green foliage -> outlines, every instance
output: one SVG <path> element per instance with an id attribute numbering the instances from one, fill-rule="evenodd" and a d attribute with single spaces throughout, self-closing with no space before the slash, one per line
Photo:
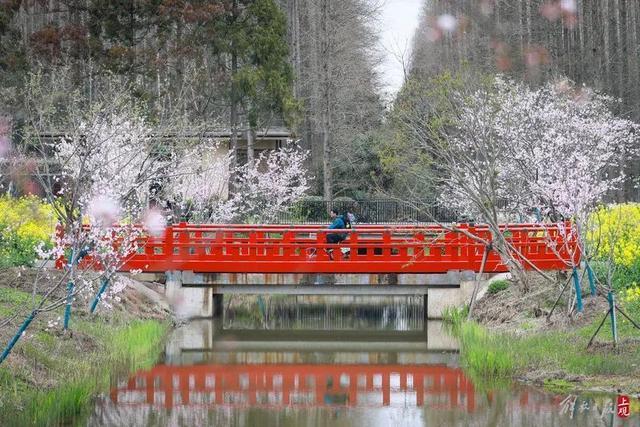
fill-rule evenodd
<path id="1" fill-rule="evenodd" d="M 0 201 L 0 268 L 13 266 L 32 265 L 37 256 L 36 247 L 41 244 L 47 246 L 51 245 L 51 240 L 55 227 L 55 222 L 52 208 L 48 205 L 43 203 L 35 196 L 28 196 L 20 198 L 14 198 L 7 196 L 1 196 Z"/>
<path id="2" fill-rule="evenodd" d="M 629 267 L 617 265 L 613 265 L 612 271 L 611 282 L 613 289 L 617 292 L 623 292 L 628 288 L 640 283 L 640 259 L 638 259 Z M 609 273 L 609 266 L 607 262 L 598 260 L 590 262 L 595 275 L 603 283 L 607 283 L 607 277 Z"/>
<path id="3" fill-rule="evenodd" d="M 441 143 L 441 131 L 451 124 L 457 115 L 451 101 L 453 94 L 465 84 L 464 74 L 453 74 L 446 72 L 426 79 L 421 75 L 410 76 L 399 91 L 389 116 L 390 137 L 381 143 L 379 156 L 383 171 L 394 179 L 390 185 L 395 191 L 403 194 L 409 191 L 417 198 L 428 198 L 435 192 L 438 185 L 438 164 L 437 159 L 432 158 L 424 147 L 417 144 L 417 133 L 421 134 L 422 140 L 426 137 L 438 144 Z M 416 176 L 420 177 L 420 186 L 416 188 Z M 427 122 L 427 127 L 421 126 Z"/>
<path id="4" fill-rule="evenodd" d="M 483 327 L 474 322 L 463 322 L 459 330 L 459 336 L 461 347 L 461 357 L 464 365 L 471 377 L 484 383 L 504 380 L 512 376 L 515 371 L 515 365 L 512 355 L 502 349 L 500 343 L 503 338 L 497 335 L 492 335 Z"/>
<path id="5" fill-rule="evenodd" d="M 449 306 L 445 307 L 442 314 L 442 318 L 445 323 L 448 323 L 455 327 L 460 327 L 465 320 L 467 319 L 469 311 L 469 305 L 464 305 L 463 307 Z"/>
<path id="6" fill-rule="evenodd" d="M 498 280 L 491 283 L 490 284 L 487 291 L 490 294 L 496 294 L 508 288 L 509 286 L 509 281 L 507 280 Z"/>
<path id="7" fill-rule="evenodd" d="M 375 195 L 375 188 L 387 188 L 392 178 L 385 173 L 381 160 L 381 151 L 387 136 L 384 131 L 376 130 L 369 133 L 352 136 L 347 143 L 340 145 L 335 151 L 335 161 L 333 165 L 334 193 L 360 200 L 368 199 Z"/>
<path id="8" fill-rule="evenodd" d="M 621 292 L 621 297 L 622 303 L 625 309 L 627 314 L 640 323 L 640 284 L 636 283 L 633 283 L 632 286 L 628 287 L 625 291 Z M 627 322 L 627 319 L 621 319 L 621 321 Z"/>
<path id="9" fill-rule="evenodd" d="M 260 115 L 277 113 L 282 116 L 287 124 L 293 125 L 297 118 L 300 106 L 293 96 L 292 88 L 293 78 L 293 71 L 288 59 L 287 28 L 286 15 L 274 0 L 256 0 L 250 4 L 247 10 L 246 30 L 248 35 L 249 42 L 246 62 L 238 76 L 241 89 L 249 99 L 249 120 L 252 127 L 257 126 Z"/>

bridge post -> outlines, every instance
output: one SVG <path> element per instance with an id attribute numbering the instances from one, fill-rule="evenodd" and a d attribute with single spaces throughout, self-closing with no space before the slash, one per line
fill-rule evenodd
<path id="1" fill-rule="evenodd" d="M 202 279 L 201 275 L 195 275 L 191 272 L 185 271 L 167 271 L 166 276 L 165 295 L 176 317 L 180 319 L 201 318 L 211 318 L 213 314 L 212 288 L 208 287 L 202 286 Z"/>

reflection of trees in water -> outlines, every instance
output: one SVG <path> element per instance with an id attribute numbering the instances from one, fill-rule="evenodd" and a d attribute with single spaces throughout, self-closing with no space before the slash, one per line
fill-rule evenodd
<path id="1" fill-rule="evenodd" d="M 227 308 L 225 315 L 225 327 L 257 327 L 293 329 L 349 329 L 422 330 L 424 325 L 424 314 L 423 297 L 419 296 L 404 297 L 364 298 L 354 301 L 353 297 L 346 297 L 342 302 L 337 296 L 324 301 L 316 297 L 293 296 L 282 298 L 258 297 Z"/>

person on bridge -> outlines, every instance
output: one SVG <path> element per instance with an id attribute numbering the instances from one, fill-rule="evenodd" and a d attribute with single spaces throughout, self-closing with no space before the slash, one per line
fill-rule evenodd
<path id="1" fill-rule="evenodd" d="M 330 212 L 330 214 L 332 221 L 328 228 L 338 230 L 343 230 L 347 228 L 347 223 L 344 217 L 338 214 L 336 210 L 332 209 Z M 347 235 L 346 233 L 328 233 L 326 236 L 326 242 L 329 244 L 337 244 L 341 242 L 346 239 Z M 333 249 L 329 248 L 326 251 L 330 259 L 333 259 Z"/>
<path id="2" fill-rule="evenodd" d="M 332 221 L 328 228 L 330 229 L 343 230 L 347 228 L 346 223 L 342 215 L 338 215 L 337 210 L 331 209 L 330 214 Z M 346 233 L 328 233 L 326 237 L 327 243 L 332 244 L 336 244 L 346 239 Z"/>

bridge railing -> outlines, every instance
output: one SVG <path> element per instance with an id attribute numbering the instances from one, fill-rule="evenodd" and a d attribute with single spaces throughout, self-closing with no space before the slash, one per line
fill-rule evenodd
<path id="1" fill-rule="evenodd" d="M 159 272 L 173 270 L 191 270 L 197 272 L 266 273 L 440 273 L 452 270 L 480 270 L 485 247 L 477 238 L 492 241 L 491 233 L 486 226 L 464 224 L 457 226 L 460 231 L 452 231 L 436 225 L 424 226 L 400 225 L 396 226 L 362 225 L 350 230 L 330 230 L 312 225 L 282 226 L 278 225 L 242 225 L 190 224 L 183 223 L 167 227 L 161 237 L 148 236 L 141 239 L 139 253 L 131 254 L 121 270 L 138 270 Z M 558 228 L 540 224 L 521 224 L 503 225 L 502 232 L 517 251 L 526 268 L 532 268 L 525 260 L 543 270 L 566 269 L 579 260 L 579 249 L 571 231 L 571 223 Z M 496 251 L 490 251 L 483 271 L 490 272 L 508 271 Z M 327 244 L 327 234 L 343 233 L 348 237 L 339 244 Z"/>

